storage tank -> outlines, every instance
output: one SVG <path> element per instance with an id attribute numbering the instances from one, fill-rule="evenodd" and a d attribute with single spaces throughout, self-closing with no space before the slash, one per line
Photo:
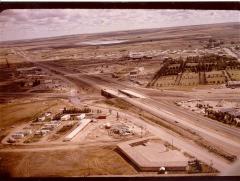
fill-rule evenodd
<path id="1" fill-rule="evenodd" d="M 106 129 L 110 129 L 111 128 L 111 124 L 110 123 L 106 123 L 105 126 Z"/>

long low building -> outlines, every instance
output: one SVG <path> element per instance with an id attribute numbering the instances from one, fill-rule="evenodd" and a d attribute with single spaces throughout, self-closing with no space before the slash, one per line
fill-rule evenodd
<path id="1" fill-rule="evenodd" d="M 235 88 L 240 87 L 240 81 L 228 81 L 226 85 L 228 87 L 234 87 Z"/>
<path id="2" fill-rule="evenodd" d="M 91 122 L 91 119 L 84 119 L 80 121 L 80 125 L 77 127 L 69 134 L 64 138 L 64 141 L 70 141 L 82 130 Z"/>

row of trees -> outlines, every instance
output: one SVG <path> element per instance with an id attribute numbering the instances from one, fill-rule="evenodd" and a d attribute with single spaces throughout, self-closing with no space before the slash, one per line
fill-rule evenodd
<path id="1" fill-rule="evenodd" d="M 90 113 L 91 111 L 91 109 L 86 107 L 81 109 L 79 108 L 77 108 L 73 107 L 75 108 L 70 108 L 68 109 L 65 107 L 62 112 L 62 114 L 68 114 L 83 113 Z"/>
<path id="2" fill-rule="evenodd" d="M 205 111 L 206 116 L 210 118 L 221 122 L 226 124 L 240 126 L 240 124 L 236 121 L 236 117 L 233 115 L 227 112 L 216 111 L 212 109 L 213 107 L 208 105 L 204 105 L 199 103 L 195 106 L 201 109 L 204 109 Z"/>
<path id="3" fill-rule="evenodd" d="M 185 62 L 182 57 L 175 59 L 168 59 L 164 61 L 164 65 L 157 71 L 150 82 L 148 83 L 147 87 L 152 86 L 155 84 L 158 79 L 162 76 L 179 75 L 179 73 L 182 73 L 186 71 L 195 73 L 204 72 L 204 76 L 206 80 L 205 73 L 206 72 L 210 72 L 214 70 L 226 70 L 226 68 L 230 68 L 239 69 L 240 71 L 240 64 L 236 59 L 236 58 L 225 56 L 221 56 L 214 54 L 206 54 L 208 55 L 200 56 L 192 56 L 186 57 L 186 58 Z M 179 64 L 179 66 L 172 66 L 170 65 L 175 65 L 173 64 Z M 190 64 L 195 62 L 195 65 Z"/>
<path id="4" fill-rule="evenodd" d="M 205 112 L 207 116 L 208 117 L 215 120 L 219 121 L 226 124 L 240 126 L 236 120 L 235 116 L 230 114 L 230 113 L 227 112 L 215 111 L 211 109 L 207 109 L 206 107 Z"/>

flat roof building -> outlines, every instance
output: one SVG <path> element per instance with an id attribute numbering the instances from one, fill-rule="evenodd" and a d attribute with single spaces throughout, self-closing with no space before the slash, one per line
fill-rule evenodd
<path id="1" fill-rule="evenodd" d="M 138 139 L 125 142 L 117 145 L 119 150 L 125 155 L 142 171 L 159 171 L 160 168 L 163 167 L 167 170 L 181 171 L 185 171 L 188 164 L 188 158 L 179 151 L 177 150 L 172 150 L 168 148 L 166 148 L 164 144 L 158 139 L 154 138 L 141 138 L 143 139 Z"/>
<path id="2" fill-rule="evenodd" d="M 76 128 L 69 134 L 64 138 L 64 141 L 70 141 L 83 129 L 91 122 L 91 119 L 82 119 L 84 120 L 80 120 L 82 121 L 80 122 L 78 127 Z"/>

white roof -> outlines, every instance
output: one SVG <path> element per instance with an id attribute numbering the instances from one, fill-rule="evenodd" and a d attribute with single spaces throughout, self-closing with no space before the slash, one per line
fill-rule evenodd
<path id="1" fill-rule="evenodd" d="M 75 129 L 69 134 L 65 137 L 65 140 L 70 140 L 78 134 L 84 127 L 88 125 L 89 122 L 90 124 L 91 120 L 92 119 L 83 119 L 78 127 Z"/>
<path id="2" fill-rule="evenodd" d="M 65 115 L 63 115 L 62 118 L 67 118 L 71 115 L 67 114 Z"/>

